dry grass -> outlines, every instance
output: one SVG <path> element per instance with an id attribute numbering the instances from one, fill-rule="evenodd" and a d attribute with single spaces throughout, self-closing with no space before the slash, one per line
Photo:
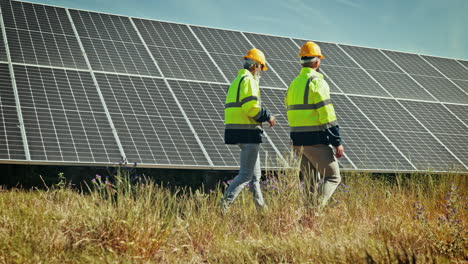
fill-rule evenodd
<path id="1" fill-rule="evenodd" d="M 125 175 L 120 175 L 114 184 L 98 180 L 92 187 L 92 192 L 84 194 L 72 190 L 62 182 L 46 191 L 0 190 L 0 263 L 253 263 L 463 263 L 467 261 L 467 196 L 468 176 L 459 174 L 398 176 L 391 181 L 362 173 L 346 174 L 344 182 L 335 193 L 334 198 L 323 214 L 316 216 L 297 176 L 297 170 L 283 171 L 277 179 L 264 188 L 269 210 L 261 213 L 256 211 L 249 191 L 244 191 L 234 203 L 227 215 L 222 215 L 217 207 L 221 192 L 217 191 L 207 194 L 182 190 L 172 192 L 151 182 L 130 185 Z"/>

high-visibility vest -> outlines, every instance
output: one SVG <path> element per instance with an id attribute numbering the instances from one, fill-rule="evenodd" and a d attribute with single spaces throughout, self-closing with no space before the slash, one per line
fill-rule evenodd
<path id="1" fill-rule="evenodd" d="M 224 115 L 225 117 L 225 129 L 261 129 L 261 123 L 256 120 L 261 116 L 260 92 L 258 83 L 253 76 L 248 70 L 242 69 L 238 72 L 238 75 L 229 87 L 225 103 Z"/>
<path id="2" fill-rule="evenodd" d="M 285 99 L 285 103 L 287 110 L 287 116 L 291 132 L 304 132 L 323 131 L 329 128 L 337 125 L 337 120 L 333 106 L 330 99 L 329 87 L 322 74 L 319 73 L 312 68 L 304 67 L 298 76 L 293 80 L 288 89 Z"/>

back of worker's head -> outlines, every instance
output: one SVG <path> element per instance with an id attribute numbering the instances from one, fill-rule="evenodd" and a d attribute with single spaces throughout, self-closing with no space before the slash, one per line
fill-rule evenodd
<path id="1" fill-rule="evenodd" d="M 298 57 L 300 57 L 300 62 L 303 68 L 304 67 L 309 67 L 318 70 L 320 65 L 321 59 L 324 59 L 324 56 L 322 55 L 320 47 L 315 43 L 311 41 L 307 41 L 301 48 Z"/>

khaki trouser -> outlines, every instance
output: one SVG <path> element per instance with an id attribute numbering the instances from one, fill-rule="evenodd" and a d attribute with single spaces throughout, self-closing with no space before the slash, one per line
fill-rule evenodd
<path id="1" fill-rule="evenodd" d="M 323 208 L 327 203 L 341 181 L 339 167 L 332 148 L 330 145 L 318 144 L 319 145 L 305 146 L 292 146 L 296 154 L 301 160 L 301 171 L 304 177 L 304 180 L 309 183 L 312 188 L 310 191 L 318 204 L 319 208 Z M 323 176 L 323 182 L 320 181 L 320 176 Z"/>

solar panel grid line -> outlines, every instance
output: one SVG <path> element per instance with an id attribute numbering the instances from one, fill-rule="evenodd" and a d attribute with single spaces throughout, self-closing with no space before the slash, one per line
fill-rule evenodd
<path id="1" fill-rule="evenodd" d="M 209 155 L 193 126 L 189 120 L 187 115 L 183 109 L 183 108 L 171 87 L 167 79 L 163 78 L 163 79 L 180 110 L 182 115 L 183 115 L 185 120 L 193 134 L 205 157 L 210 167 L 214 167 L 214 164 Z M 161 70 L 158 64 L 141 34 L 133 20 L 134 19 L 130 19 L 130 21 L 134 29 L 136 30 L 137 34 L 144 46 L 152 60 L 155 65 L 158 69 L 162 76 L 163 77 L 164 77 L 164 73 Z"/>
<path id="2" fill-rule="evenodd" d="M 277 73 L 271 65 L 270 65 L 267 65 L 269 69 L 273 72 L 274 72 L 274 73 L 284 85 L 286 87 L 290 86 L 277 74 Z M 241 32 L 242 36 L 249 42 L 252 47 L 256 47 L 255 46 L 247 37 L 244 33 L 245 32 Z M 266 59 L 267 63 L 268 64 L 268 58 Z"/>
<path id="3" fill-rule="evenodd" d="M 190 31 L 196 39 L 202 48 L 208 56 L 208 57 L 217 68 L 227 83 L 229 83 L 229 81 L 225 74 L 224 73 L 218 65 L 218 63 L 213 59 L 211 55 L 198 37 L 190 26 L 187 26 Z"/>
<path id="4" fill-rule="evenodd" d="M 116 129 L 109 111 L 101 91 L 95 75 L 93 71 L 87 55 L 84 48 L 73 20 L 69 11 L 69 9 L 65 9 L 68 18 L 70 22 L 76 38 L 77 38 L 80 48 L 82 52 L 90 73 L 95 87 L 99 97 L 101 103 L 104 109 L 105 114 L 112 131 L 112 133 L 116 142 L 121 156 L 123 160 L 126 160 L 126 154 L 124 150 Z"/>
<path id="5" fill-rule="evenodd" d="M 458 88 L 460 89 L 460 91 L 464 92 L 466 95 L 466 92 L 460 87 L 459 87 L 457 83 L 456 83 L 445 74 L 442 72 L 436 67 L 424 58 L 423 56 L 419 55 L 419 57 L 420 57 L 425 61 L 432 67 L 437 71 L 443 76 L 447 79 Z"/>
<path id="6" fill-rule="evenodd" d="M 24 123 L 21 106 L 19 98 L 18 90 L 17 88 L 15 75 L 11 59 L 11 55 L 9 50 L 8 41 L 6 33 L 6 29 L 4 25 L 2 10 L 0 8 L 0 25 L 3 37 L 8 65 L 9 70 L 12 84 L 18 118 L 19 125 L 22 138 L 25 156 L 26 160 L 31 160 L 28 142 L 26 133 Z"/>
<path id="7" fill-rule="evenodd" d="M 441 102 L 431 93 L 412 76 L 404 69 L 389 56 L 383 52 L 383 51 L 379 49 L 380 52 L 386 57 L 391 61 L 403 72 L 410 78 L 421 88 L 429 94 L 436 102 Z"/>

